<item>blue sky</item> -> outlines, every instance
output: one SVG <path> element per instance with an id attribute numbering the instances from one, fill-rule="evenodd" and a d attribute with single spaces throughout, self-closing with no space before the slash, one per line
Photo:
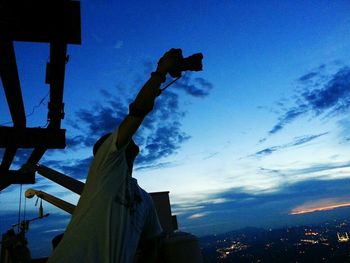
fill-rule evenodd
<path id="1" fill-rule="evenodd" d="M 348 1 L 173 1 L 124 2 L 103 0 L 99 1 L 82 1 L 82 46 L 68 46 L 69 61 L 66 68 L 64 99 L 66 114 L 61 126 L 67 130 L 67 149 L 49 151 L 40 162 L 80 180 L 85 180 L 91 156 L 91 146 L 100 135 L 115 128 L 126 113 L 128 104 L 155 68 L 158 60 L 171 47 L 182 48 L 185 57 L 201 51 L 204 55 L 204 71 L 197 73 L 187 73 L 160 97 L 153 112 L 135 137 L 142 149 L 134 174 L 143 188 L 150 192 L 169 190 L 173 213 L 178 215 L 180 229 L 200 235 L 217 233 L 247 226 L 275 227 L 304 223 L 315 223 L 323 220 L 345 216 L 350 211 L 348 207 L 300 215 L 290 215 L 292 210 L 331 204 L 350 203 L 350 160 L 348 155 L 350 144 L 350 120 L 349 116 L 350 94 L 350 21 Z M 48 86 L 44 84 L 46 63 L 50 54 L 47 44 L 15 43 L 16 53 L 25 105 L 29 127 L 45 126 L 46 122 Z M 68 221 L 67 214 L 48 204 L 43 205 L 51 214 L 48 218 L 34 223 L 28 237 L 35 256 L 48 254 L 50 250 L 50 239 L 64 228 Z M 0 227 L 2 231 L 17 221 L 19 186 L 12 186 L 0 193 L 1 214 Z M 37 185 L 22 188 L 35 187 L 74 203 L 78 200 L 77 196 L 37 175 Z M 2 88 L 0 94 L 0 125 L 12 125 Z M 18 167 L 28 154 L 26 150 L 19 150 L 13 168 Z M 35 214 L 34 200 L 27 200 L 27 216 Z"/>

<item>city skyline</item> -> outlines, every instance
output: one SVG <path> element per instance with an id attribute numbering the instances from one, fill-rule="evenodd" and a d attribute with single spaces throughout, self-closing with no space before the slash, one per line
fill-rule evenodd
<path id="1" fill-rule="evenodd" d="M 204 256 L 211 262 L 285 262 L 346 262 L 349 257 L 349 225 L 347 219 L 326 221 L 321 224 L 312 226 L 308 225 L 304 225 L 274 229 L 269 229 L 249 228 L 201 238 L 201 244 Z"/>

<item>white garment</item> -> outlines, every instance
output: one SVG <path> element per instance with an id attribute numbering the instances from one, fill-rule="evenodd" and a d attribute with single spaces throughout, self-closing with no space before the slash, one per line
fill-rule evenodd
<path id="1" fill-rule="evenodd" d="M 53 263 L 59 262 L 66 263 L 86 262 L 101 263 L 132 263 L 140 237 L 145 238 L 150 238 L 154 237 L 162 232 L 154 206 L 150 195 L 138 186 L 136 179 L 130 177 L 125 156 L 126 145 L 120 149 L 116 148 L 117 132 L 113 132 L 100 147 L 91 165 L 85 187 L 83 192 L 62 240 L 53 253 L 48 262 Z"/>

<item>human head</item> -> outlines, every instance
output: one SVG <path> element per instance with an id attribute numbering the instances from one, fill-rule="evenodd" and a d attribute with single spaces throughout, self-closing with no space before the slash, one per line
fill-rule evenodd
<path id="1" fill-rule="evenodd" d="M 107 133 L 109 134 L 106 134 L 100 137 L 95 143 L 93 147 L 93 155 L 95 156 L 98 150 L 103 143 L 111 134 L 112 133 Z"/>

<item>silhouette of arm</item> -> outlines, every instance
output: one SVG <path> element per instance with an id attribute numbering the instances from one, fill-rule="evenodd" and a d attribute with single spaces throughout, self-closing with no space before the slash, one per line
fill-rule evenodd
<path id="1" fill-rule="evenodd" d="M 130 106 L 129 113 L 121 123 L 118 130 L 117 145 L 117 149 L 127 144 L 138 129 L 147 115 L 153 108 L 155 100 L 160 93 L 160 87 L 161 83 L 165 81 L 166 74 L 172 69 L 173 69 L 180 59 L 182 59 L 182 53 L 181 49 L 171 49 L 163 55 L 163 57 L 159 60 L 157 69 L 156 73 L 152 73 L 150 79 L 146 82 L 137 95 L 134 101 Z"/>

